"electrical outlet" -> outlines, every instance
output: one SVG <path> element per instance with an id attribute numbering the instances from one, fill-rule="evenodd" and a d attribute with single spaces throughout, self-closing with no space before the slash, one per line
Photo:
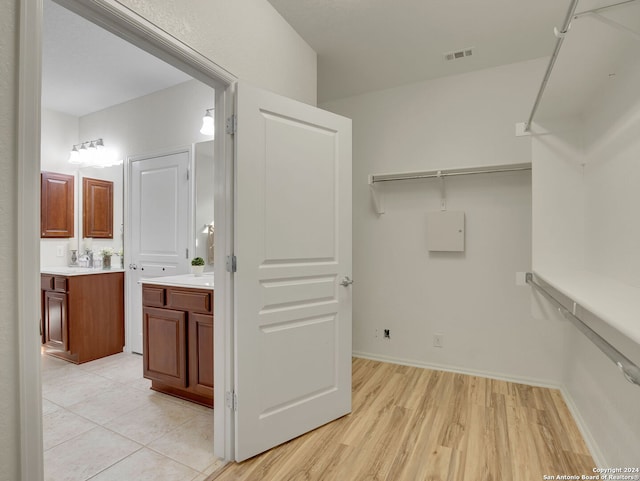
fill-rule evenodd
<path id="1" fill-rule="evenodd" d="M 388 329 L 384 329 L 384 338 L 386 339 L 390 339 L 390 330 Z"/>
<path id="2" fill-rule="evenodd" d="M 439 348 L 443 348 L 444 339 L 444 335 L 442 334 L 435 334 L 433 337 L 433 346 Z"/>
<path id="3" fill-rule="evenodd" d="M 64 257 L 64 246 L 60 245 L 58 246 L 56 246 L 56 256 L 59 257 Z"/>

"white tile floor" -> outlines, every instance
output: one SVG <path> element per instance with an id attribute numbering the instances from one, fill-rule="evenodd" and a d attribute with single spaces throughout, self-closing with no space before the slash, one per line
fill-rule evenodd
<path id="1" fill-rule="evenodd" d="M 142 356 L 123 353 L 80 365 L 75 365 L 46 355 L 42 356 L 43 418 L 45 481 L 129 481 L 202 481 L 222 464 L 213 454 L 213 410 L 150 390 L 150 382 L 142 377 Z"/>

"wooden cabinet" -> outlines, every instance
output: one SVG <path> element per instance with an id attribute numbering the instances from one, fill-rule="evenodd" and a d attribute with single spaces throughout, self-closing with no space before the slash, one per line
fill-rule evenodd
<path id="1" fill-rule="evenodd" d="M 144 376 L 152 381 L 152 389 L 212 407 L 213 399 L 213 291 L 189 288 L 167 287 L 155 285 L 143 284 L 143 300 Z"/>
<path id="2" fill-rule="evenodd" d="M 113 238 L 113 182 L 105 180 L 83 177 L 83 238 Z"/>
<path id="3" fill-rule="evenodd" d="M 67 296 L 66 292 L 44 291 L 43 296 L 44 301 L 43 318 L 43 343 L 47 346 L 54 349 L 65 351 L 68 349 L 68 344 L 67 333 L 68 329 L 67 324 Z"/>
<path id="4" fill-rule="evenodd" d="M 44 351 L 48 354 L 79 364 L 121 352 L 124 346 L 124 272 L 105 273 L 94 274 L 71 276 L 61 276 L 49 274 L 41 274 L 42 303 L 42 339 Z"/>
<path id="5" fill-rule="evenodd" d="M 41 172 L 41 238 L 68 238 L 74 236 L 74 177 L 70 175 L 48 172 Z"/>

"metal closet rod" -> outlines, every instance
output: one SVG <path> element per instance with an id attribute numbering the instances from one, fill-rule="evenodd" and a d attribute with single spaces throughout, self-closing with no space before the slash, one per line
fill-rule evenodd
<path id="1" fill-rule="evenodd" d="M 548 65 L 532 109 L 524 129 L 525 132 L 530 132 L 533 119 L 541 102 L 545 90 L 566 34 L 570 26 L 572 20 L 589 14 L 596 13 L 612 8 L 635 2 L 639 0 L 627 0 L 577 13 L 575 11 L 578 4 L 578 0 L 572 0 L 570 5 L 561 30 L 556 32 L 557 39 L 556 44 Z"/>
<path id="2" fill-rule="evenodd" d="M 535 101 L 528 119 L 525 126 L 525 132 L 529 132 L 530 130 L 533 119 L 541 101 L 547 84 L 556 61 L 566 33 L 572 20 L 579 0 L 572 0 L 563 24 L 561 31 L 556 34 L 558 37 L 552 54 Z"/>
<path id="3" fill-rule="evenodd" d="M 640 368 L 625 356 L 586 324 L 543 287 L 534 280 L 533 273 L 529 272 L 526 275 L 526 282 L 536 289 L 553 304 L 557 307 L 562 315 L 569 320 L 611 360 L 616 364 L 627 381 L 640 387 Z M 583 307 L 574 302 L 574 312 L 577 307 Z"/>
<path id="4" fill-rule="evenodd" d="M 522 163 L 520 164 L 513 164 L 502 166 L 496 166 L 454 169 L 447 169 L 419 172 L 413 172 L 393 174 L 376 174 L 370 175 L 370 184 L 393 181 L 438 178 L 453 176 L 470 175 L 494 173 L 520 171 L 531 170 L 531 163 Z"/>

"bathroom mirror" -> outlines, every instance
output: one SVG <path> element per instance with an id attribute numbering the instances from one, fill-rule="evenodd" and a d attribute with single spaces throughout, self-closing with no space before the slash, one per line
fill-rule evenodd
<path id="1" fill-rule="evenodd" d="M 195 257 L 202 257 L 205 261 L 205 272 L 213 270 L 213 262 L 214 246 L 213 242 L 214 222 L 214 141 L 194 143 L 194 157 L 195 183 L 194 187 L 195 207 Z"/>

